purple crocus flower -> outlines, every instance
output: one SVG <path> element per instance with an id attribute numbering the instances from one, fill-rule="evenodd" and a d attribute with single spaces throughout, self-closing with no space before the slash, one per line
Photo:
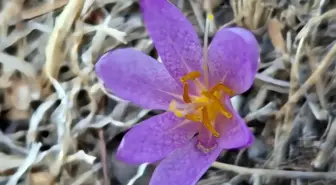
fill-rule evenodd
<path id="1" fill-rule="evenodd" d="M 258 50 L 258 44 L 253 34 L 242 28 L 225 28 L 218 31 L 209 46 L 202 49 L 199 39 L 191 24 L 178 8 L 166 0 L 139 0 L 142 10 L 146 27 L 163 62 L 159 62 L 139 51 L 129 48 L 115 50 L 104 55 L 96 65 L 96 73 L 104 83 L 105 87 L 118 96 L 140 106 L 151 109 L 162 109 L 168 112 L 152 117 L 135 126 L 124 136 L 117 153 L 118 158 L 128 163 L 135 164 L 160 162 L 151 179 L 150 185 L 194 185 L 217 158 L 223 149 L 243 148 L 249 146 L 255 139 L 244 121 L 233 108 L 230 102 L 232 96 L 243 93 L 250 88 L 253 83 L 257 68 L 259 55 Z"/>

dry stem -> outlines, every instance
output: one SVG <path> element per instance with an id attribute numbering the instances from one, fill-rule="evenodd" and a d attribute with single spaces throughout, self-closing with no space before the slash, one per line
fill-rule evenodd
<path id="1" fill-rule="evenodd" d="M 336 172 L 312 172 L 294 171 L 280 170 L 264 169 L 252 168 L 242 167 L 234 165 L 223 163 L 217 162 L 212 163 L 212 167 L 228 171 L 231 171 L 240 174 L 247 174 L 264 176 L 271 177 L 279 177 L 289 179 L 308 179 L 312 180 L 331 179 L 336 179 Z"/>

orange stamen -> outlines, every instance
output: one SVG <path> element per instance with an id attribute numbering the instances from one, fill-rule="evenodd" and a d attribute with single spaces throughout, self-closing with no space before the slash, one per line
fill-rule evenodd
<path id="1" fill-rule="evenodd" d="M 214 95 L 208 92 L 203 92 L 203 95 L 210 99 L 214 101 L 214 102 L 217 106 L 222 114 L 226 117 L 228 118 L 232 118 L 232 114 L 224 107 L 218 98 Z"/>
<path id="2" fill-rule="evenodd" d="M 189 84 L 187 83 L 185 83 L 183 87 L 183 98 L 184 102 L 189 103 L 191 102 L 191 99 L 189 95 Z"/>
<path id="3" fill-rule="evenodd" d="M 186 119 L 197 122 L 201 122 L 202 120 L 198 114 L 189 114 L 185 116 Z"/>
<path id="4" fill-rule="evenodd" d="M 201 73 L 197 71 L 193 71 L 189 73 L 181 78 L 180 81 L 184 84 L 189 80 L 195 80 L 201 76 Z"/>
<path id="5" fill-rule="evenodd" d="M 225 93 L 230 96 L 233 96 L 234 95 L 234 91 L 227 87 L 222 84 L 218 84 L 214 86 L 210 91 L 210 93 L 213 93 L 217 91 L 221 91 Z"/>
<path id="6" fill-rule="evenodd" d="M 232 90 L 222 84 L 216 84 L 213 88 L 209 89 L 205 89 L 198 79 L 196 79 L 201 77 L 201 73 L 197 71 L 193 71 L 180 78 L 180 80 L 183 85 L 183 96 L 182 94 L 183 101 L 187 104 L 178 105 L 176 101 L 172 101 L 169 106 L 169 110 L 173 112 L 177 117 L 183 117 L 188 120 L 196 122 L 202 122 L 205 128 L 209 130 L 212 135 L 219 138 L 219 134 L 214 127 L 214 123 L 216 119 L 218 112 L 228 118 L 232 118 L 232 113 L 228 110 L 225 107 L 220 100 L 221 96 L 221 92 L 231 96 L 235 93 Z M 190 88 L 189 83 L 190 80 L 196 84 L 199 89 L 202 93 L 198 96 L 190 96 L 189 92 Z"/>
<path id="7" fill-rule="evenodd" d="M 202 111 L 202 120 L 204 125 L 215 137 L 219 137 L 219 133 L 216 131 L 211 122 L 208 116 L 208 112 L 206 108 L 203 108 Z"/>

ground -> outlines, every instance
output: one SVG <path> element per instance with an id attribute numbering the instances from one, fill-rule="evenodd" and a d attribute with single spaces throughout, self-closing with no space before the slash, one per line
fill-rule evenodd
<path id="1" fill-rule="evenodd" d="M 147 185 L 156 164 L 136 166 L 131 166 L 115 159 L 115 153 L 123 135 L 131 126 L 160 113 L 160 111 L 143 109 L 121 99 L 106 90 L 98 80 L 94 70 L 94 65 L 99 57 L 109 50 L 121 47 L 134 47 L 156 58 L 158 57 L 152 42 L 145 31 L 137 0 L 88 0 L 84 1 L 54 0 L 2 0 L 0 4 L 0 61 L 1 65 L 0 88 L 0 107 L 1 113 L 0 138 L 0 184 L 22 184 L 27 182 L 34 185 L 90 184 L 137 185 Z M 328 0 L 230 0 L 172 0 L 185 14 L 193 24 L 201 40 L 204 35 L 205 11 L 212 10 L 215 16 L 213 27 L 210 31 L 210 40 L 219 28 L 230 26 L 240 26 L 251 30 L 255 35 L 260 45 L 260 63 L 253 87 L 243 94 L 233 98 L 232 102 L 253 132 L 256 139 L 253 145 L 247 149 L 224 151 L 199 182 L 198 185 L 240 185 L 244 184 L 263 185 L 322 185 L 335 184 L 336 175 L 335 168 L 334 151 L 336 136 L 335 105 L 335 31 L 336 3 Z"/>

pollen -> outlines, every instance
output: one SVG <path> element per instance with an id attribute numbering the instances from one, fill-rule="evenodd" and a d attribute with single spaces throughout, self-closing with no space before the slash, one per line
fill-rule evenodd
<path id="1" fill-rule="evenodd" d="M 220 136 L 219 132 L 215 128 L 214 122 L 219 114 L 223 115 L 227 118 L 232 118 L 232 114 L 223 104 L 220 99 L 223 95 L 227 95 L 231 96 L 235 93 L 231 89 L 222 84 L 217 84 L 209 89 L 200 89 L 201 93 L 197 96 L 190 96 L 189 87 L 189 83 L 192 82 L 197 85 L 201 82 L 197 79 L 201 77 L 201 73 L 197 71 L 192 71 L 180 79 L 183 86 L 183 93 L 182 97 L 183 99 L 183 103 L 179 103 L 174 100 L 170 103 L 169 110 L 173 112 L 177 117 L 183 117 L 188 120 L 203 123 L 204 127 L 211 132 L 213 136 L 218 137 Z"/>

